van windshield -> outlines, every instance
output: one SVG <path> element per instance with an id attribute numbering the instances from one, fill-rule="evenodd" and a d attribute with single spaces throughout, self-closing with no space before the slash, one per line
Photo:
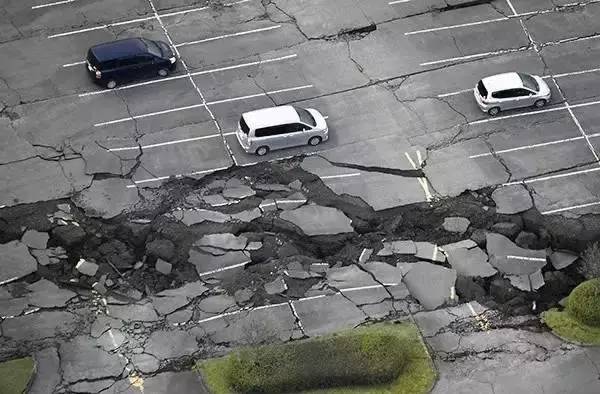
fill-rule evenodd
<path id="1" fill-rule="evenodd" d="M 145 43 L 148 50 L 148 52 L 157 57 L 162 57 L 162 52 L 161 50 L 156 43 L 150 40 L 143 39 L 144 43 Z"/>
<path id="2" fill-rule="evenodd" d="M 294 107 L 299 116 L 300 121 L 305 124 L 307 124 L 313 127 L 317 126 L 316 125 L 316 122 L 314 118 L 310 113 L 310 112 L 305 109 L 297 107 Z"/>
<path id="3" fill-rule="evenodd" d="M 249 128 L 244 119 L 242 115 L 239 122 L 241 131 L 245 134 L 248 135 L 249 131 Z"/>

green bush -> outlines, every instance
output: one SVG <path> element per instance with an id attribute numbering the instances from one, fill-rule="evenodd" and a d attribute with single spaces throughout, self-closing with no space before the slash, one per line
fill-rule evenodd
<path id="1" fill-rule="evenodd" d="M 277 345 L 262 346 L 254 349 L 245 349 L 231 356 L 231 364 L 226 376 L 232 389 L 244 393 L 272 393 L 310 389 L 354 385 L 370 385 L 390 382 L 400 374 L 407 361 L 403 350 L 404 344 L 397 336 L 381 333 L 357 332 L 344 335 L 319 338 L 313 340 Z"/>
<path id="2" fill-rule="evenodd" d="M 593 327 L 600 327 L 600 277 L 583 282 L 574 289 L 569 296 L 566 307 L 566 312 L 580 322 Z"/>
<path id="3" fill-rule="evenodd" d="M 33 376 L 34 370 L 34 360 L 30 357 L 24 357 L 26 358 L 16 359 L 0 363 L 0 393 L 7 394 L 18 394 L 25 393 Z"/>

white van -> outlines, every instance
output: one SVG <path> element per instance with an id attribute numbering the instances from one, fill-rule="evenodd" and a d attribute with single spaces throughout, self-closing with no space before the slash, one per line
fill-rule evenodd
<path id="1" fill-rule="evenodd" d="M 247 112 L 241 115 L 236 134 L 238 141 L 246 153 L 255 153 L 260 156 L 266 155 L 269 151 L 291 147 L 307 145 L 315 146 L 328 139 L 328 128 L 324 118 L 316 109 L 307 109 L 286 105 Z"/>

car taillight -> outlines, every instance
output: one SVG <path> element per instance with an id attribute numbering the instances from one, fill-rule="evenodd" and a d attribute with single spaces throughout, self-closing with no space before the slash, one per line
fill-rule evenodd
<path id="1" fill-rule="evenodd" d="M 95 73 L 95 77 L 98 79 L 100 79 L 102 75 L 101 72 L 102 71 L 96 70 Z"/>

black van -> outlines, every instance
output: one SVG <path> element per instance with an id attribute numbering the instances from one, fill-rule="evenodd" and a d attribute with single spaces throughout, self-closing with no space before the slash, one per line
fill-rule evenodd
<path id="1" fill-rule="evenodd" d="M 164 76 L 175 69 L 177 59 L 168 44 L 161 41 L 157 41 L 141 38 L 131 38 L 104 43 L 91 47 L 88 51 L 86 62 L 88 71 L 95 82 L 110 89 L 115 88 L 118 84 L 129 81 L 147 78 L 157 75 Z"/>

